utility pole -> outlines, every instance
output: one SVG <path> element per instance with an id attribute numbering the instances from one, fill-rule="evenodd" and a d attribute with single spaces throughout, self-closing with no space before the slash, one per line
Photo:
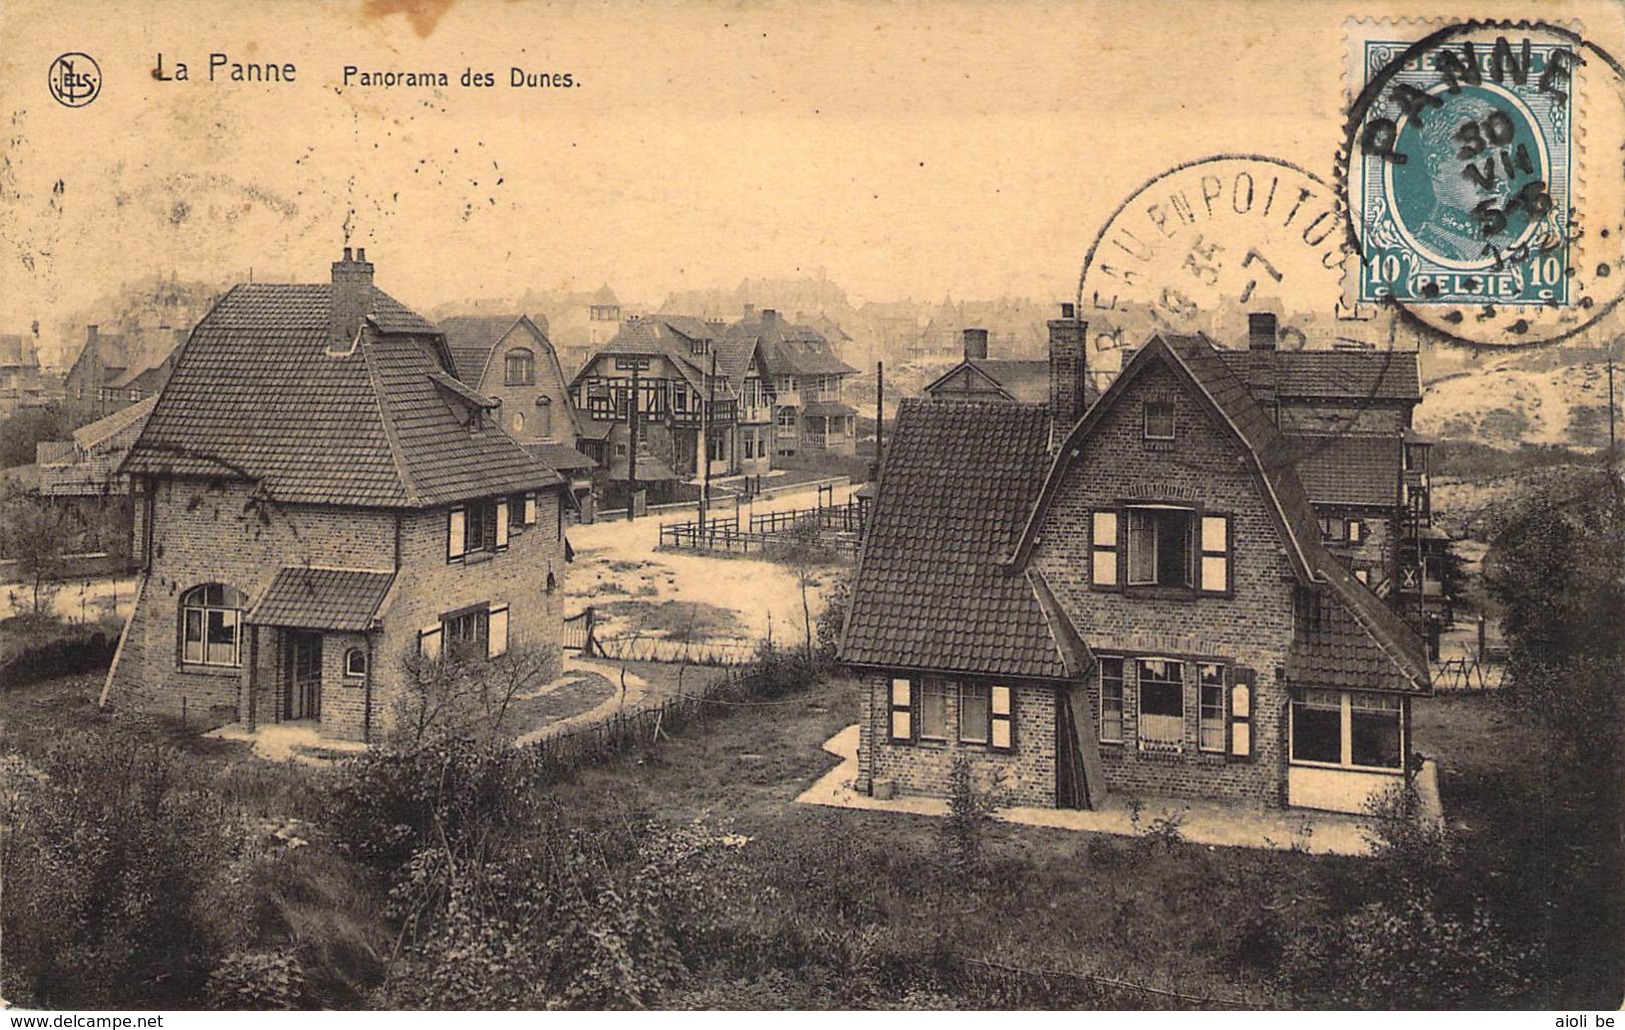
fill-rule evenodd
<path id="1" fill-rule="evenodd" d="M 639 441 L 639 398 L 640 389 L 639 366 L 640 358 L 634 357 L 631 381 L 631 394 L 628 405 L 629 440 L 628 453 L 628 480 L 627 517 L 628 521 L 634 520 L 634 501 L 637 489 L 636 473 Z"/>
<path id="2" fill-rule="evenodd" d="M 883 453 L 883 404 L 884 374 L 883 361 L 876 361 L 877 379 L 875 404 L 876 418 L 875 455 L 871 467 L 871 481 L 878 481 L 881 458 Z"/>
<path id="3" fill-rule="evenodd" d="M 712 435 L 715 430 L 714 408 L 715 402 L 715 387 L 717 372 L 717 356 L 713 345 L 710 355 L 710 368 L 707 383 L 707 398 L 705 416 L 705 430 L 706 452 L 704 456 L 704 473 L 702 481 L 702 498 L 708 515 L 710 494 L 711 461 L 709 453 L 713 444 Z"/>
<path id="4" fill-rule="evenodd" d="M 1611 357 L 1607 363 L 1609 403 L 1609 452 L 1611 461 L 1614 453 L 1616 442 L 1616 408 L 1614 382 L 1614 363 Z"/>

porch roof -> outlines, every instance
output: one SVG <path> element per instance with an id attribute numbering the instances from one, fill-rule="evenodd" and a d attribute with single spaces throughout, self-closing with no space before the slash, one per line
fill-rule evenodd
<path id="1" fill-rule="evenodd" d="M 371 627 L 395 578 L 394 572 L 291 566 L 282 568 L 248 616 L 248 623 L 269 626 L 340 631 L 365 631 Z"/>

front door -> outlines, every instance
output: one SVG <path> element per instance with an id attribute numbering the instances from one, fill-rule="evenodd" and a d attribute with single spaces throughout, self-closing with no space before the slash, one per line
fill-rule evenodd
<path id="1" fill-rule="evenodd" d="M 319 719 L 322 654 L 322 636 L 318 633 L 303 631 L 288 631 L 286 635 L 284 660 L 285 678 L 284 709 L 286 719 Z"/>

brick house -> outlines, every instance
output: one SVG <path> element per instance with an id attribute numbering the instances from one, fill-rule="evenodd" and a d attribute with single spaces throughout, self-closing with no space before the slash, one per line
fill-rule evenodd
<path id="1" fill-rule="evenodd" d="M 186 330 L 163 326 L 152 328 L 133 326 L 116 333 L 101 332 L 97 324 L 86 326 L 86 342 L 65 377 L 65 406 L 79 419 L 87 421 L 114 413 L 160 392 L 172 373 L 177 349 L 187 336 Z"/>
<path id="2" fill-rule="evenodd" d="M 874 512 L 855 579 L 840 654 L 869 684 L 860 730 L 860 790 L 889 779 L 901 792 L 942 796 L 954 755 L 965 754 L 982 774 L 1000 773 L 1012 804 L 1092 808 L 1109 793 L 1148 794 L 1351 811 L 1408 774 L 1410 701 L 1431 691 L 1421 637 L 1329 549 L 1298 468 L 1311 466 L 1224 352 L 1204 336 L 1159 335 L 1140 348 L 1097 402 L 1084 413 L 1083 323 L 1068 315 L 1051 323 L 1050 404 L 905 401 L 883 462 Z M 1313 459 L 1334 460 L 1343 452 L 1328 448 Z"/>
<path id="3" fill-rule="evenodd" d="M 544 464 L 569 480 L 578 506 L 589 506 L 596 462 L 577 448 L 581 438 L 580 422 L 558 354 L 545 329 L 526 315 L 477 315 L 446 318 L 438 325 L 445 334 L 459 379 L 473 391 L 501 402 L 496 421 L 517 441 Z"/>
<path id="4" fill-rule="evenodd" d="M 142 569 L 136 602 L 103 689 L 103 703 L 156 712 L 259 723 L 305 719 L 334 739 L 373 740 L 387 730 L 410 680 L 410 656 L 437 658 L 456 649 L 480 658 L 531 648 L 558 662 L 561 631 L 559 583 L 564 575 L 565 483 L 496 426 L 496 403 L 459 382 L 444 333 L 373 286 L 373 265 L 347 249 L 327 284 L 239 284 L 219 300 L 194 330 L 121 471 L 132 478 L 135 497 L 135 557 Z"/>
<path id="5" fill-rule="evenodd" d="M 843 401 L 844 380 L 858 371 L 843 361 L 825 337 L 813 327 L 787 321 L 774 309 L 757 310 L 747 306 L 740 321 L 726 327 L 726 339 L 754 344 L 759 369 L 761 406 L 757 410 L 771 413 L 773 424 L 771 435 L 772 457 L 792 458 L 798 455 L 829 453 L 851 456 L 856 448 L 856 409 Z M 763 440 L 769 439 L 764 427 Z"/>

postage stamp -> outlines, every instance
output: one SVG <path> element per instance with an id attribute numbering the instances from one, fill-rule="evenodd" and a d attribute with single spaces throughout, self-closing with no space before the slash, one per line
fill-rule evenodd
<path id="1" fill-rule="evenodd" d="M 1387 72 L 1389 78 L 1362 131 L 1357 177 L 1362 203 L 1360 233 L 1366 245 L 1360 266 L 1359 297 L 1363 302 L 1393 298 L 1422 305 L 1475 301 L 1508 304 L 1567 304 L 1569 297 L 1567 269 L 1575 97 L 1570 80 L 1578 58 L 1567 43 L 1500 36 L 1486 42 L 1463 39 L 1458 45 L 1412 53 L 1414 41 L 1388 38 L 1362 41 L 1359 54 L 1361 90 Z"/>
<path id="2" fill-rule="evenodd" d="M 1570 26 L 1530 22 L 1354 21 L 1345 24 L 1346 70 L 1350 101 L 1339 186 L 1347 207 L 1351 259 L 1345 271 L 1345 302 L 1355 306 L 1392 305 L 1447 336 L 1474 343 L 1529 344 L 1560 339 L 1580 331 L 1619 302 L 1621 278 L 1612 274 L 1620 254 L 1612 216 L 1620 191 L 1613 175 L 1586 173 L 1586 133 L 1612 134 L 1622 113 L 1619 64 Z"/>

